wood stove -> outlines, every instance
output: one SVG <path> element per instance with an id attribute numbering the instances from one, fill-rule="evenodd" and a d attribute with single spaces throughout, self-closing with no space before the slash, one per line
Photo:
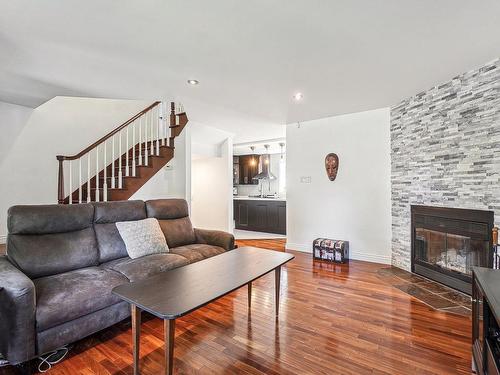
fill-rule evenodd
<path id="1" fill-rule="evenodd" d="M 411 205 L 411 212 L 411 264 L 412 272 L 416 273 L 471 295 L 472 266 L 492 267 L 493 263 L 492 238 L 492 231 L 494 223 L 494 212 L 489 211 L 425 206 Z"/>

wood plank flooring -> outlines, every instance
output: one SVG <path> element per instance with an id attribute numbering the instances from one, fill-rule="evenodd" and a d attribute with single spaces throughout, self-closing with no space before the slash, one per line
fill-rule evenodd
<path id="1" fill-rule="evenodd" d="M 376 272 L 384 266 L 372 263 L 353 261 L 348 265 L 336 265 L 313 262 L 310 254 L 295 252 L 296 258 L 282 269 L 280 317 L 278 322 L 274 321 L 273 274 L 266 275 L 254 283 L 251 313 L 247 308 L 247 291 L 245 287 L 178 320 L 176 326 L 175 365 L 174 370 L 176 374 L 426 374 L 470 374 L 471 360 L 470 338 L 471 322 L 469 318 L 435 310 L 381 280 Z M 72 348 L 70 357 L 53 367 L 49 374 L 132 374 L 131 322 L 127 321 L 79 342 Z M 163 322 L 154 318 L 146 318 L 142 326 L 141 367 L 142 374 L 159 374 L 163 365 Z M 250 245 L 284 251 L 284 240 L 248 240 L 238 242 L 239 246 Z M 4 369 L 0 374 L 12 373 Z"/>

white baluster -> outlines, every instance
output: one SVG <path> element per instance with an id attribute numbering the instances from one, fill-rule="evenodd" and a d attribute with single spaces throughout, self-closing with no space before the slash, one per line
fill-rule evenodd
<path id="1" fill-rule="evenodd" d="M 145 166 L 148 166 L 148 153 L 149 155 L 148 148 L 148 134 L 149 136 L 148 129 L 148 117 L 147 112 L 144 116 L 144 120 L 145 126 L 144 132 L 145 150 L 144 149 Z"/>
<path id="2" fill-rule="evenodd" d="M 116 186 L 115 185 L 115 136 L 112 136 L 112 156 L 111 179 L 111 187 L 113 190 Z"/>
<path id="3" fill-rule="evenodd" d="M 159 107 L 158 105 L 159 117 L 159 127 L 161 135 L 161 145 L 164 146 L 165 146 L 165 136 L 164 119 L 165 113 L 163 109 L 163 102 L 160 102 Z"/>
<path id="4" fill-rule="evenodd" d="M 69 204 L 72 204 L 73 202 L 72 195 L 72 162 L 73 161 L 69 160 L 69 195 Z"/>
<path id="5" fill-rule="evenodd" d="M 160 154 L 160 124 L 161 118 L 160 120 L 159 106 L 156 106 L 155 109 L 155 116 L 154 116 L 156 127 L 156 155 L 159 156 Z"/>
<path id="6" fill-rule="evenodd" d="M 167 122 L 167 115 L 166 115 L 165 116 L 165 120 L 166 136 L 168 144 L 168 146 L 171 146 L 171 142 L 170 144 L 171 138 L 171 130 L 170 125 L 168 120 Z M 165 114 L 169 113 L 167 111 L 167 103 L 165 103 L 165 109 L 164 107 Z"/>
<path id="7" fill-rule="evenodd" d="M 91 202 L 90 190 L 91 190 L 90 184 L 91 178 L 90 176 L 91 172 L 90 173 L 91 169 L 90 165 L 91 163 L 91 152 L 89 151 L 87 155 L 87 196 L 87 202 Z"/>
<path id="8" fill-rule="evenodd" d="M 118 151 L 119 158 L 119 162 L 118 181 L 118 188 L 121 189 L 123 185 L 123 181 L 122 162 L 122 135 L 121 131 L 118 133 L 119 137 L 119 153 Z"/>
<path id="9" fill-rule="evenodd" d="M 132 125 L 132 153 L 133 157 L 132 162 L 132 176 L 135 177 L 136 177 L 136 157 L 135 146 L 136 148 L 135 139 L 135 134 L 136 122 L 134 121 Z"/>
<path id="10" fill-rule="evenodd" d="M 104 167 L 103 174 L 104 178 L 103 187 L 103 201 L 107 202 L 107 154 L 107 145 L 106 147 L 107 141 L 104 141 L 104 157 L 103 155 L 104 163 Z"/>
<path id="11" fill-rule="evenodd" d="M 139 119 L 139 157 L 138 162 L 141 167 L 142 164 L 142 129 L 141 131 L 142 125 L 142 115 Z"/>
<path id="12" fill-rule="evenodd" d="M 79 182 L 78 187 L 79 185 L 78 194 L 78 200 L 81 205 L 82 201 L 82 165 L 81 158 L 79 158 Z"/>
<path id="13" fill-rule="evenodd" d="M 125 176 L 128 177 L 129 175 L 129 126 L 127 126 L 126 131 L 126 167 Z"/>
<path id="14" fill-rule="evenodd" d="M 154 108 L 147 113 L 149 113 L 150 123 L 150 142 L 151 140 L 150 147 L 150 155 L 154 155 L 154 127 L 155 129 L 154 122 Z"/>
<path id="15" fill-rule="evenodd" d="M 96 189 L 95 194 L 95 201 L 98 202 L 99 202 L 100 198 L 99 193 L 99 146 L 96 146 L 96 165 L 95 184 Z"/>

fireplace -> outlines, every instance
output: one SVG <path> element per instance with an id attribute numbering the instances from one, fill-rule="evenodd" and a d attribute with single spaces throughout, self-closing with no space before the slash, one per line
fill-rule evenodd
<path id="1" fill-rule="evenodd" d="M 411 205 L 411 228 L 412 232 L 411 261 L 412 272 L 416 273 L 471 295 L 472 266 L 492 267 L 493 262 L 492 241 L 491 235 L 494 222 L 494 213 L 490 211 Z"/>

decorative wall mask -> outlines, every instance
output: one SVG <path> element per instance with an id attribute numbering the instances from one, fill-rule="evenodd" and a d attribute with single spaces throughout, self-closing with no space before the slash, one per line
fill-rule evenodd
<path id="1" fill-rule="evenodd" d="M 329 153 L 325 158 L 325 166 L 328 177 L 330 181 L 334 181 L 336 178 L 338 170 L 339 164 L 339 159 L 336 153 Z"/>

